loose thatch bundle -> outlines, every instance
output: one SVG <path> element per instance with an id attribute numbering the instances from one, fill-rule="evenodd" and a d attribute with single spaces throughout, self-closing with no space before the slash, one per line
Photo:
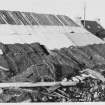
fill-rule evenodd
<path id="1" fill-rule="evenodd" d="M 95 70 L 97 70 L 97 66 L 100 72 L 100 69 L 104 69 L 105 61 L 104 53 L 102 52 L 100 52 L 96 51 L 100 48 L 101 51 L 104 51 L 104 47 L 102 44 L 96 45 L 91 45 L 83 47 L 75 47 L 63 48 L 59 50 L 56 49 L 49 52 L 45 47 L 45 46 L 38 44 L 40 43 L 24 44 L 2 44 L 1 42 L 0 46 L 0 50 L 4 53 L 0 55 L 0 73 L 1 77 L 0 81 L 2 82 L 7 81 L 24 81 L 24 82 L 28 81 L 33 82 L 42 81 L 47 79 L 47 81 L 60 81 L 64 78 L 70 78 L 73 76 L 77 75 L 82 69 L 89 68 Z M 102 70 L 102 74 L 104 74 L 103 72 Z"/>

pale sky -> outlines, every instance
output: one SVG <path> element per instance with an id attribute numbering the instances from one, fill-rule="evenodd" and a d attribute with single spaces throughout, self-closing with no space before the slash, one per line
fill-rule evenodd
<path id="1" fill-rule="evenodd" d="M 99 18 L 101 19 L 101 23 L 105 28 L 105 0 L 0 0 L 0 9 L 3 10 L 9 10 L 16 11 L 14 10 L 23 11 L 30 11 L 38 13 L 49 13 L 54 14 L 52 13 L 57 14 L 64 14 L 72 18 L 73 19 L 75 17 L 79 16 L 83 17 L 83 6 L 85 2 L 87 4 L 86 15 L 87 19 L 92 19 Z"/>

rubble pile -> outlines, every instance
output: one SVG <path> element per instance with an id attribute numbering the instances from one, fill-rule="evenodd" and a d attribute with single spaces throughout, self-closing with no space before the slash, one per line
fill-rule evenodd
<path id="1" fill-rule="evenodd" d="M 18 44 L 20 43 L 12 44 L 6 44 L 0 43 L 0 82 L 3 83 L 18 83 L 20 82 L 24 84 L 25 82 L 30 83 L 48 83 L 46 82 L 52 83 L 56 83 L 52 86 L 43 86 L 37 85 L 39 86 L 34 87 L 30 85 L 30 87 L 25 86 L 15 87 L 7 87 L 0 85 L 0 102 L 66 102 L 81 102 L 88 101 L 86 102 L 99 101 L 104 101 L 105 99 L 105 77 L 104 79 L 105 73 L 105 53 L 104 55 L 105 45 L 103 44 L 98 44 L 90 45 L 83 47 L 74 47 L 72 46 L 68 48 L 63 48 L 59 50 L 58 49 L 50 50 L 50 51 L 44 46 L 38 43 L 26 44 Z"/>
<path id="2" fill-rule="evenodd" d="M 105 84 L 102 83 L 102 81 L 96 79 L 90 78 L 92 77 L 88 77 L 82 81 L 78 83 L 76 84 L 78 85 L 72 86 L 54 86 L 53 88 L 51 87 L 40 87 L 30 88 L 32 87 L 28 88 L 4 88 L 0 90 L 0 102 L 14 102 L 12 103 L 17 102 L 94 102 L 105 101 Z"/>

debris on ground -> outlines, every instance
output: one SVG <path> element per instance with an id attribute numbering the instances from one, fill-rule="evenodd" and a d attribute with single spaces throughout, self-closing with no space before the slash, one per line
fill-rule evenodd
<path id="1" fill-rule="evenodd" d="M 59 49 L 50 50 L 50 51 L 44 46 L 38 43 L 26 44 L 18 44 L 20 43 L 12 44 L 6 44 L 0 43 L 0 55 L 0 101 L 1 103 L 18 102 L 68 102 L 88 102 L 105 101 L 105 52 L 104 54 L 105 48 L 105 44 L 91 45 L 86 46 L 82 47 L 72 47 Z"/>

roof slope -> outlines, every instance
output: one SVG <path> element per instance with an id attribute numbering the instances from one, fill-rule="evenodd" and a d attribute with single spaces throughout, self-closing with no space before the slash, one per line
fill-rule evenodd
<path id="1" fill-rule="evenodd" d="M 65 25 L 68 26 L 79 26 L 68 17 L 64 15 L 60 15 L 44 14 L 40 14 L 29 12 L 24 12 L 14 11 L 10 11 L 0 10 L 0 24 L 5 24 L 20 25 L 44 25 L 59 26 Z"/>
<path id="2" fill-rule="evenodd" d="M 95 21 L 85 20 L 85 28 L 92 33 L 102 39 L 105 38 L 105 30 L 100 24 Z M 84 24 L 84 20 L 81 20 L 81 23 Z"/>

